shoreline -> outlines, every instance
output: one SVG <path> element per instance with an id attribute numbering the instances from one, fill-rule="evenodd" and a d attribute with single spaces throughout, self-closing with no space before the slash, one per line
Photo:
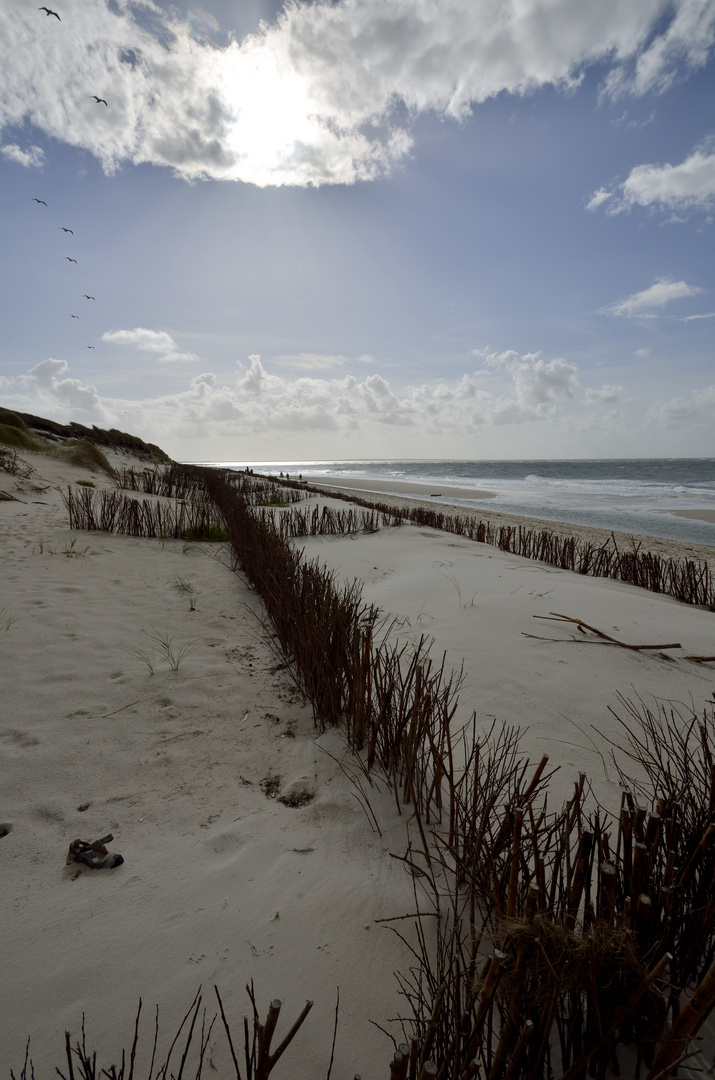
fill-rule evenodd
<path id="1" fill-rule="evenodd" d="M 378 496 L 376 500 L 404 509 L 416 504 L 453 516 L 469 516 L 500 526 L 545 530 L 561 537 L 573 537 L 586 543 L 602 546 L 614 536 L 619 547 L 628 548 L 634 541 L 643 550 L 667 558 L 696 561 L 707 564 L 715 572 L 715 546 L 705 545 L 642 534 L 626 533 L 615 530 L 523 515 L 517 515 L 489 509 L 466 506 L 445 501 L 444 496 L 438 500 L 424 497 L 430 486 L 422 484 L 401 481 L 361 480 L 333 482 L 323 480 L 316 482 L 312 479 L 307 481 L 313 487 L 324 489 L 327 495 L 332 491 L 339 492 L 349 498 L 353 496 L 363 497 Z M 478 495 L 452 495 L 453 498 L 482 498 L 494 494 L 482 492 Z M 683 511 L 681 515 L 694 516 L 698 511 Z M 414 490 L 415 495 L 406 495 L 407 489 Z"/>

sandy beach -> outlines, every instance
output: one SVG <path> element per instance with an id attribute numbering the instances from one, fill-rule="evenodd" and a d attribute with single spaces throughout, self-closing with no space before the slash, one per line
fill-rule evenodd
<path id="1" fill-rule="evenodd" d="M 673 511 L 674 515 L 680 517 L 705 521 L 712 523 L 715 523 L 715 511 L 702 508 L 700 509 L 686 509 L 678 511 Z"/>
<path id="2" fill-rule="evenodd" d="M 491 492 L 447 486 L 432 489 L 430 485 L 407 481 L 346 479 L 341 477 L 311 481 L 312 486 L 340 492 L 348 498 L 352 494 L 366 499 L 403 507 L 419 503 L 433 510 L 473 517 L 492 524 L 543 529 L 560 536 L 573 536 L 588 543 L 603 544 L 613 535 L 624 550 L 635 540 L 641 549 L 665 557 L 694 560 L 715 566 L 715 547 L 640 534 L 632 534 L 570 523 L 554 521 L 536 516 L 524 517 L 483 508 L 468 507 L 450 500 L 491 497 Z M 682 511 L 679 516 L 686 516 L 711 522 L 710 512 L 705 510 Z M 440 490 L 440 498 L 432 498 L 431 493 Z"/>
<path id="3" fill-rule="evenodd" d="M 397 936 L 375 921 L 412 911 L 414 883 L 401 862 L 409 825 L 385 787 L 369 795 L 383 835 L 373 831 L 339 762 L 349 769 L 350 757 L 337 730 L 317 736 L 309 707 L 300 700 L 264 629 L 259 601 L 232 567 L 227 546 L 70 532 L 60 490 L 83 479 L 109 488 L 110 479 L 41 455 L 25 454 L 36 472 L 24 481 L 0 471 L 0 510 L 2 709 L 0 756 L 6 780 L 2 807 L 4 871 L 0 892 L 5 950 L 3 1069 L 20 1071 L 28 1035 L 37 1076 L 51 1075 L 61 1059 L 66 1028 L 78 1035 L 84 1012 L 88 1038 L 110 1060 L 129 1042 L 138 999 L 143 998 L 150 1032 L 156 1003 L 169 1041 L 201 983 L 209 999 L 217 982 L 236 1031 L 249 1004 L 243 987 L 253 978 L 261 1010 L 275 997 L 283 1000 L 279 1037 L 311 998 L 315 1007 L 274 1075 L 308 1079 L 327 1072 L 338 986 L 341 1006 L 333 1075 L 386 1076 L 393 1045 L 376 1026 L 405 1011 L 393 972 L 408 969 L 412 959 Z M 714 667 L 687 658 L 715 653 L 715 614 L 621 583 L 583 577 L 435 530 L 407 525 L 370 534 L 297 539 L 296 545 L 344 580 L 361 579 L 365 599 L 381 606 L 399 640 L 434 639 L 433 655 L 466 672 L 456 726 L 475 714 L 480 728 L 495 720 L 523 728 L 523 748 L 535 762 L 546 751 L 558 768 L 549 797 L 557 807 L 585 771 L 602 806 L 617 811 L 621 793 L 609 751 L 619 737 L 620 696 L 700 711 L 715 699 Z M 91 840 L 110 832 L 126 862 L 111 871 L 65 866 L 66 846 L 77 837 Z M 661 650 L 638 653 L 553 620 L 553 612 L 588 623 L 627 645 L 661 645 Z M 651 549 L 679 557 L 712 558 L 712 550 L 653 539 Z M 225 1039 L 211 1045 L 211 1062 L 220 1077 L 232 1075 Z M 328 492 L 310 501 L 344 509 Z M 381 502 L 402 497 L 380 484 Z M 117 454 L 112 464 L 133 464 Z"/>

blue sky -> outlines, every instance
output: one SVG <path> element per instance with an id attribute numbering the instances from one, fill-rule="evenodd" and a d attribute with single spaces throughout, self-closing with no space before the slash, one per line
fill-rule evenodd
<path id="1" fill-rule="evenodd" d="M 134 431 L 183 459 L 282 460 L 311 458 L 713 456 L 715 411 L 713 228 L 715 209 L 715 0 L 599 0 L 342 0 L 323 4 L 207 1 L 202 9 L 126 0 L 57 0 L 58 19 L 26 0 L 5 0 L 0 11 L 0 213 L 2 217 L 0 394 L 4 405 L 48 416 Z"/>

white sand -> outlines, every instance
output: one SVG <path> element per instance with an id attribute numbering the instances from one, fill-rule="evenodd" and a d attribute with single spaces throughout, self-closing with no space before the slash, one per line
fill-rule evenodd
<path id="1" fill-rule="evenodd" d="M 317 487 L 323 487 L 327 490 L 338 488 L 348 492 L 397 495 L 406 494 L 413 497 L 427 496 L 437 502 L 448 502 L 452 499 L 483 499 L 494 498 L 496 493 L 475 487 L 437 484 L 433 485 L 414 481 L 341 478 L 328 478 L 320 480 L 309 479 L 310 484 Z"/>
<path id="2" fill-rule="evenodd" d="M 676 516 L 691 519 L 700 520 L 715 524 L 715 510 L 701 508 L 699 509 L 685 509 L 671 512 Z"/>
<path id="3" fill-rule="evenodd" d="M 56 486 L 90 474 L 29 454 L 38 471 L 32 481 L 20 484 L 0 471 L 0 486 L 21 501 L 0 502 L 0 607 L 13 622 L 0 621 L 0 766 L 4 780 L 0 819 L 13 827 L 0 841 L 3 962 L 0 1067 L 20 1073 L 28 1033 L 38 1080 L 62 1063 L 65 1028 L 79 1035 L 84 1011 L 89 1042 L 106 1051 L 105 1066 L 130 1039 L 138 999 L 142 995 L 147 1046 L 152 1041 L 154 1004 L 159 1003 L 165 1040 L 170 1040 L 201 982 L 214 1012 L 213 984 L 218 982 L 242 1054 L 242 1016 L 250 1009 L 244 986 L 253 978 L 262 1011 L 275 996 L 285 1001 L 275 1041 L 281 1040 L 309 997 L 316 1005 L 274 1074 L 306 1079 L 327 1073 L 338 984 L 342 1007 L 334 1070 L 340 1076 L 385 1074 L 393 1046 L 369 1021 L 395 1016 L 401 1006 L 393 971 L 407 966 L 404 946 L 374 920 L 411 910 L 413 881 L 387 851 L 405 852 L 405 835 L 390 796 L 372 798 L 385 835 L 374 834 L 339 767 L 320 748 L 342 757 L 343 743 L 335 731 L 316 739 L 310 709 L 299 703 L 265 640 L 251 592 L 225 564 L 226 552 L 211 545 L 185 545 L 94 533 L 81 534 L 67 557 L 73 539 Z M 94 839 L 111 831 L 125 865 L 102 871 L 64 867 L 68 844 L 77 837 Z M 173 672 L 156 647 L 153 676 L 132 650 L 152 651 L 151 628 L 194 649 Z M 314 802 L 295 810 L 265 797 L 259 781 L 274 773 L 282 776 L 281 791 L 302 782 L 316 792 Z M 218 1076 L 233 1075 L 223 1032 L 213 1042 Z M 198 586 L 197 611 L 169 583 L 176 575 Z"/>
<path id="4" fill-rule="evenodd" d="M 137 998 L 144 997 L 148 1032 L 157 1001 L 170 1036 L 201 981 L 209 996 L 216 981 L 236 1025 L 248 1006 L 243 985 L 253 977 L 262 1010 L 274 996 L 285 1000 L 278 1039 L 310 997 L 317 1004 L 274 1076 L 308 1078 L 327 1072 L 337 984 L 342 997 L 334 1076 L 385 1076 L 392 1046 L 373 1026 L 403 1009 L 392 972 L 411 963 L 395 935 L 372 921 L 412 910 L 411 880 L 389 852 L 404 853 L 405 834 L 388 795 L 370 795 L 385 835 L 372 833 L 347 780 L 321 747 L 343 754 L 336 732 L 316 739 L 309 710 L 296 700 L 261 631 L 255 599 L 214 548 L 83 533 L 73 546 L 56 485 L 87 473 L 34 457 L 45 492 L 0 473 L 0 489 L 14 491 L 20 502 L 0 502 L 0 605 L 15 621 L 0 624 L 0 761 L 6 778 L 0 818 L 14 827 L 0 842 L 5 870 L 0 890 L 5 951 L 3 1068 L 20 1069 L 28 1033 L 40 1079 L 60 1061 L 65 1027 L 78 1032 L 84 1010 L 89 1038 L 111 1053 L 129 1042 Z M 365 581 L 364 597 L 403 619 L 403 635 L 435 637 L 434 657 L 446 649 L 451 666 L 466 662 L 460 713 L 528 727 L 523 746 L 536 761 L 545 750 L 561 769 L 552 783 L 554 807 L 585 770 L 604 804 L 615 808 L 621 798 L 604 735 L 617 738 L 618 693 L 675 700 L 699 709 L 714 697 L 715 664 L 699 665 L 683 657 L 715 653 L 715 615 L 629 586 L 575 575 L 430 529 L 405 526 L 355 538 L 311 538 L 297 543 L 346 578 Z M 74 874 L 64 863 L 67 845 L 74 837 L 94 838 L 110 830 L 127 863 L 115 870 Z M 572 615 L 630 644 L 680 643 L 671 660 L 590 642 L 561 624 L 536 619 L 553 611 Z M 147 635 L 152 628 L 194 648 L 175 672 L 157 655 L 153 676 L 132 650 L 151 648 Z M 314 802 L 292 810 L 264 796 L 258 782 L 274 773 L 315 790 Z M 200 588 L 196 612 L 170 583 L 177 575 Z M 225 1040 L 217 1037 L 213 1058 L 220 1077 L 231 1076 Z"/>
<path id="5" fill-rule="evenodd" d="M 609 542 L 614 535 L 621 550 L 629 550 L 634 540 L 642 551 L 649 551 L 666 558 L 689 559 L 708 563 L 715 572 L 715 546 L 698 544 L 639 534 L 632 534 L 532 517 L 528 518 L 480 507 L 468 507 L 452 501 L 457 499 L 492 497 L 493 493 L 473 491 L 469 494 L 457 494 L 464 489 L 441 487 L 442 496 L 438 499 L 425 498 L 429 490 L 427 485 L 407 481 L 349 480 L 335 478 L 318 482 L 310 481 L 313 486 L 324 488 L 326 492 L 339 491 L 349 497 L 354 494 L 365 500 L 410 508 L 417 504 L 429 510 L 455 515 L 468 516 L 490 523 L 495 527 L 508 526 L 542 529 L 560 536 L 573 536 L 586 542 L 599 545 Z M 682 511 L 683 516 L 701 516 L 709 511 Z M 702 520 L 713 520 L 706 516 Z"/>

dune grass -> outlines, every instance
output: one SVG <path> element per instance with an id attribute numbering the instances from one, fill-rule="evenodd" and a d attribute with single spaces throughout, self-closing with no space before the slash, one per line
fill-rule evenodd
<path id="1" fill-rule="evenodd" d="M 10 410 L 0 407 L 0 443 L 14 448 L 35 451 L 46 449 L 46 444 L 34 436 L 20 415 Z"/>

